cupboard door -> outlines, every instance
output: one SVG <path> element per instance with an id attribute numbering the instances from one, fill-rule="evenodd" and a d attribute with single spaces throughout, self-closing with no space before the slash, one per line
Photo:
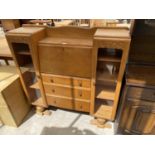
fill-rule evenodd
<path id="1" fill-rule="evenodd" d="M 91 64 L 92 52 L 92 48 L 88 48 L 84 47 L 80 48 L 81 47 L 59 47 L 47 45 L 46 46 L 42 45 L 40 45 L 39 48 L 39 55 L 40 65 L 40 69 L 42 73 L 47 73 L 59 75 L 64 75 L 80 77 L 89 78 L 91 77 Z"/>
<path id="2" fill-rule="evenodd" d="M 131 133 L 144 134 L 151 134 L 151 132 L 153 129 L 155 125 L 155 109 L 153 107 L 147 106 L 140 106 L 130 105 L 126 105 L 128 107 L 125 107 L 124 113 L 125 115 L 125 119 L 123 120 L 126 125 L 125 126 L 125 130 L 131 132 Z"/>

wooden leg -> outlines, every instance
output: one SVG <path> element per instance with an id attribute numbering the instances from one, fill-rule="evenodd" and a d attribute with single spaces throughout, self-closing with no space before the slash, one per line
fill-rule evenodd
<path id="1" fill-rule="evenodd" d="M 98 123 L 97 118 L 93 118 L 90 122 L 90 124 L 95 125 L 99 124 Z"/>
<path id="2" fill-rule="evenodd" d="M 43 115 L 43 113 L 45 109 L 44 107 L 36 106 L 36 114 L 41 115 Z"/>
<path id="3" fill-rule="evenodd" d="M 7 59 L 4 59 L 4 60 L 7 66 L 8 64 L 9 66 L 9 63 Z"/>
<path id="4" fill-rule="evenodd" d="M 0 125 L 3 125 L 3 123 L 0 119 Z"/>
<path id="5" fill-rule="evenodd" d="M 45 115 L 46 115 L 50 116 L 52 113 L 50 110 L 46 110 L 42 113 Z"/>
<path id="6" fill-rule="evenodd" d="M 108 123 L 107 120 L 103 119 L 99 119 L 98 122 L 99 122 L 97 126 L 97 127 L 102 128 L 111 128 L 112 127 L 111 124 Z"/>
<path id="7" fill-rule="evenodd" d="M 99 118 L 95 118 L 93 119 L 89 122 L 93 125 L 95 125 L 100 128 L 111 128 L 111 124 L 108 123 L 107 120 Z"/>

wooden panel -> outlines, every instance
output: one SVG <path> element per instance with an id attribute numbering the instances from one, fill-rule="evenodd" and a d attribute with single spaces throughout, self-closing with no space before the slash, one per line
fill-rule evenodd
<path id="1" fill-rule="evenodd" d="M 19 37 L 18 35 L 23 35 L 23 36 L 20 36 L 22 38 L 25 34 L 26 35 L 31 35 L 41 31 L 45 29 L 41 27 L 21 27 L 10 31 L 8 31 L 10 32 L 6 34 L 10 35 L 14 35 L 13 34 L 18 36 L 16 37 Z"/>
<path id="2" fill-rule="evenodd" d="M 131 100 L 127 99 L 129 100 L 125 100 L 125 102 L 122 113 L 121 117 L 120 126 L 124 131 L 129 133 L 136 134 L 152 134 L 152 132 L 155 126 L 155 104 L 152 103 L 154 102 L 148 102 L 140 100 Z"/>
<path id="3" fill-rule="evenodd" d="M 66 109 L 81 111 L 85 112 L 89 112 L 90 104 L 91 103 L 87 102 L 76 100 L 72 98 L 66 98 L 54 96 L 50 96 L 46 95 L 48 104 L 54 106 Z"/>
<path id="4" fill-rule="evenodd" d="M 150 110 L 144 107 L 140 107 L 132 106 L 130 110 L 130 114 L 129 114 L 130 116 L 126 126 L 126 129 L 132 132 L 133 132 L 141 134 L 141 133 L 145 134 L 149 134 L 154 127 L 155 123 L 155 108 L 154 111 L 152 110 Z"/>
<path id="5" fill-rule="evenodd" d="M 154 53 L 155 47 L 154 43 L 155 41 L 155 37 L 147 36 L 149 37 L 144 36 L 146 37 L 136 37 L 132 39 L 130 49 L 129 62 L 135 62 L 141 64 L 149 63 L 154 64 L 155 64 L 155 51 Z"/>
<path id="6" fill-rule="evenodd" d="M 75 76 L 79 77 L 90 78 L 91 76 L 91 48 L 74 48 L 64 47 L 66 48 L 61 47 L 43 46 L 39 46 L 39 52 L 40 64 L 40 68 L 41 72 L 46 73 L 56 74 L 60 75 L 64 75 Z"/>
<path id="7" fill-rule="evenodd" d="M 153 101 L 155 102 L 155 89 L 140 88 L 138 87 L 130 87 L 128 90 L 128 94 L 126 95 L 130 98 L 133 98 L 146 100 Z"/>
<path id="8" fill-rule="evenodd" d="M 64 85 L 68 85 L 72 87 L 83 87 L 90 88 L 90 79 L 79 78 L 67 76 L 54 75 L 50 74 L 41 74 L 42 76 L 43 82 L 52 83 Z"/>
<path id="9" fill-rule="evenodd" d="M 93 41 L 91 37 L 91 39 L 87 39 L 81 38 L 80 39 L 76 38 L 61 38 L 55 37 L 57 38 L 52 37 L 48 37 L 40 41 L 39 42 L 40 45 L 43 44 L 58 45 L 68 46 L 67 45 L 73 46 L 77 46 L 92 47 L 93 45 Z"/>
<path id="10" fill-rule="evenodd" d="M 97 31 L 95 33 L 95 37 L 99 37 L 110 38 L 130 38 L 129 31 L 126 29 L 97 29 Z"/>
<path id="11" fill-rule="evenodd" d="M 14 29 L 18 27 L 20 27 L 20 23 L 18 19 L 4 19 L 2 20 L 1 20 L 3 28 L 5 29 L 3 30 L 10 30 Z"/>
<path id="12" fill-rule="evenodd" d="M 90 100 L 90 90 L 76 89 L 67 87 L 63 87 L 54 85 L 44 84 L 45 92 L 52 95 L 57 95 L 70 97 L 74 98 L 85 99 Z"/>
<path id="13" fill-rule="evenodd" d="M 155 66 L 139 65 L 129 65 L 127 69 L 127 73 L 126 78 L 128 84 L 139 86 L 144 86 L 146 87 L 151 86 L 155 86 Z"/>
<path id="14" fill-rule="evenodd" d="M 87 38 L 91 39 L 89 38 L 93 39 L 93 36 L 96 30 L 96 28 L 85 28 L 66 26 L 67 27 L 62 27 L 48 28 L 46 29 L 47 33 L 47 35 L 51 37 L 55 37 L 64 38 L 64 37 L 71 38 Z"/>
<path id="15" fill-rule="evenodd" d="M 0 57 L 5 57 L 12 58 L 11 51 L 10 50 L 5 36 L 1 36 L 3 37 L 0 37 Z"/>
<path id="16" fill-rule="evenodd" d="M 29 105 L 25 95 L 22 88 L 20 81 L 18 76 L 16 75 L 17 76 L 13 76 L 1 82 L 0 83 L 1 94 L 0 99 L 0 116 L 4 124 L 13 126 L 17 126 L 21 124 L 22 121 L 26 115 L 29 111 L 30 109 L 30 105 Z"/>

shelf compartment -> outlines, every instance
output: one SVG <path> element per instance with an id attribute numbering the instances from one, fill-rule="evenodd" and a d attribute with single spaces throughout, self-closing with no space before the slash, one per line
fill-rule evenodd
<path id="1" fill-rule="evenodd" d="M 97 71 L 97 77 L 96 75 L 97 84 L 101 84 L 106 82 L 111 83 L 117 84 L 115 83 L 117 83 L 117 79 L 118 75 L 117 73 L 110 74 L 108 71 L 100 72 L 102 71 Z"/>
<path id="2" fill-rule="evenodd" d="M 95 111 L 94 116 L 98 118 L 107 119 L 111 119 L 112 112 L 113 108 L 113 101 L 105 100 L 96 100 L 95 107 Z"/>
<path id="3" fill-rule="evenodd" d="M 28 51 L 24 50 L 21 51 L 16 53 L 19 55 L 30 55 L 32 54 Z"/>
<path id="4" fill-rule="evenodd" d="M 24 66 L 21 66 L 21 68 L 25 68 L 29 71 L 31 72 L 35 72 L 34 67 L 32 63 L 27 63 L 29 64 L 25 64 Z"/>
<path id="5" fill-rule="evenodd" d="M 121 58 L 118 57 L 105 55 L 105 56 L 100 57 L 102 56 L 98 57 L 98 61 L 112 62 L 120 63 L 121 62 Z"/>
<path id="6" fill-rule="evenodd" d="M 14 43 L 13 41 L 12 46 L 15 52 L 26 51 L 30 51 L 29 45 L 25 43 Z"/>
<path id="7" fill-rule="evenodd" d="M 98 52 L 98 61 L 112 62 L 116 63 L 120 63 L 121 62 L 122 52 L 121 50 L 114 49 L 100 48 Z"/>
<path id="8" fill-rule="evenodd" d="M 45 105 L 44 106 L 43 101 L 41 97 L 37 98 L 34 102 L 33 100 L 32 105 L 36 106 L 40 106 L 44 107 Z"/>
<path id="9" fill-rule="evenodd" d="M 39 85 L 37 81 L 36 83 L 33 84 L 29 87 L 35 89 L 39 89 Z"/>
<path id="10" fill-rule="evenodd" d="M 96 85 L 96 97 L 97 99 L 101 99 L 112 100 L 113 102 L 115 95 L 115 86 L 111 85 Z"/>

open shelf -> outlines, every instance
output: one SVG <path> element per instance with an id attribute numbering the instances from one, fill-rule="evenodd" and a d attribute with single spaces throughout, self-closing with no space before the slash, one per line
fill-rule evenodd
<path id="1" fill-rule="evenodd" d="M 98 118 L 111 119 L 111 116 L 113 108 L 113 101 L 105 100 L 101 100 L 97 99 L 95 103 L 95 109 L 94 116 Z"/>
<path id="2" fill-rule="evenodd" d="M 39 85 L 37 81 L 36 83 L 33 84 L 29 87 L 35 89 L 39 89 Z"/>
<path id="3" fill-rule="evenodd" d="M 32 54 L 28 51 L 24 50 L 21 51 L 16 53 L 19 55 L 30 55 Z"/>
<path id="4" fill-rule="evenodd" d="M 115 94 L 115 89 L 116 87 L 112 85 L 96 85 L 96 98 L 99 99 L 114 100 Z"/>
<path id="5" fill-rule="evenodd" d="M 122 54 L 121 50 L 115 49 L 100 48 L 98 52 L 98 61 L 112 62 L 116 63 L 120 63 L 121 61 Z"/>
<path id="6" fill-rule="evenodd" d="M 121 61 L 122 60 L 118 57 L 105 55 L 106 56 L 100 57 L 98 57 L 98 61 L 112 62 L 116 62 L 120 63 Z"/>
<path id="7" fill-rule="evenodd" d="M 37 106 L 43 106 L 44 107 L 43 101 L 41 97 L 37 98 L 34 102 L 33 100 L 32 105 Z"/>
<path id="8" fill-rule="evenodd" d="M 97 71 L 97 77 L 96 75 L 97 84 L 101 84 L 106 82 L 111 83 L 112 83 L 116 84 L 117 82 L 117 78 L 118 74 L 116 73 L 111 74 L 107 71 L 103 72 Z"/>
<path id="9" fill-rule="evenodd" d="M 28 71 L 33 72 L 35 72 L 34 67 L 32 63 L 28 63 L 30 64 L 25 64 L 25 65 L 20 67 L 28 69 Z"/>

